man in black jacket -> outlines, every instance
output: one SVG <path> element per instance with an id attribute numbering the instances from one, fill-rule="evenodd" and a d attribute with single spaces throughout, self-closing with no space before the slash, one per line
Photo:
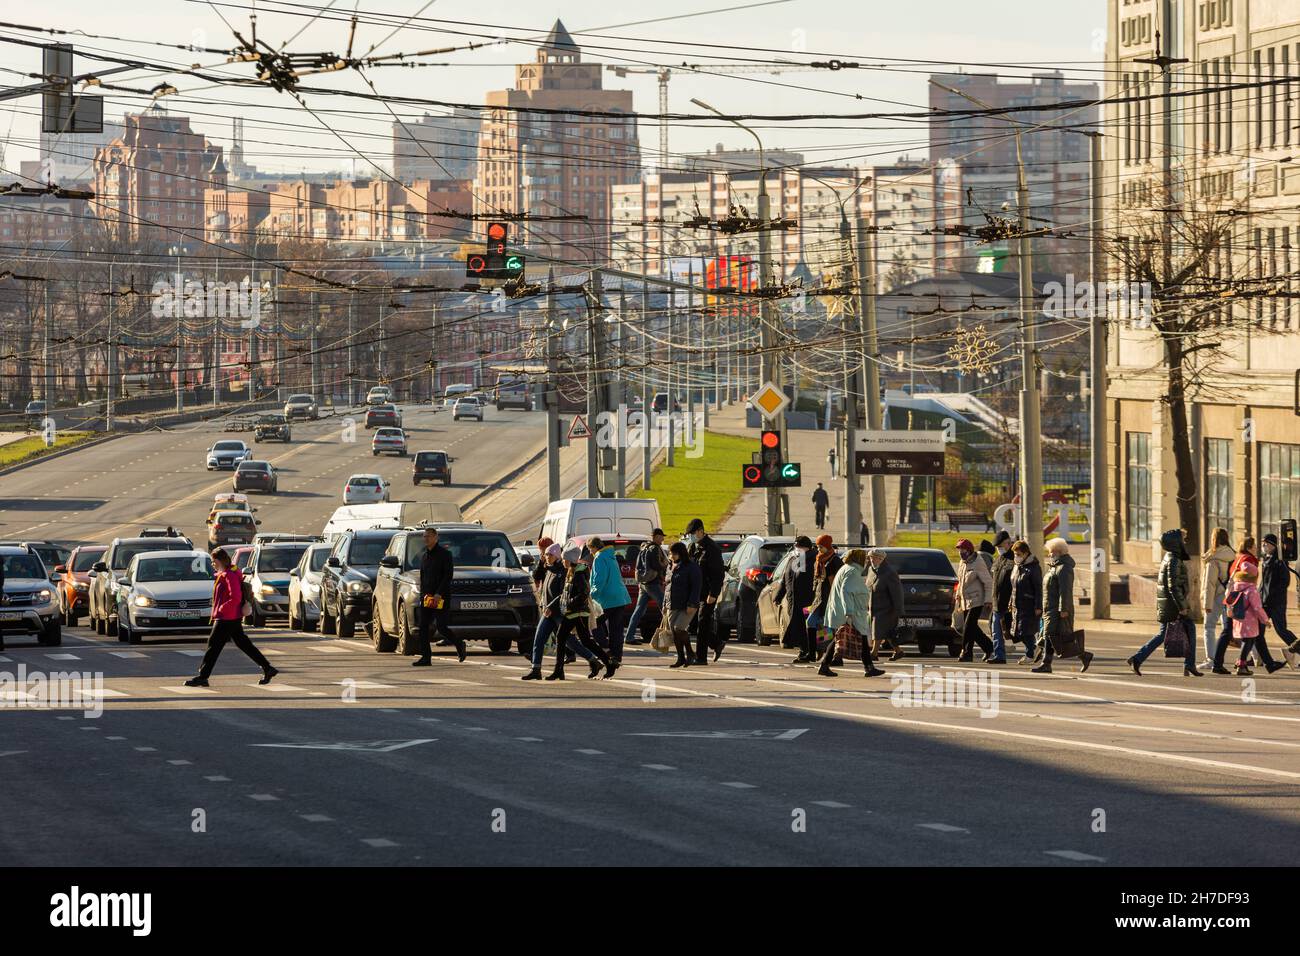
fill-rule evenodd
<path id="1" fill-rule="evenodd" d="M 792 662 L 796 664 L 817 663 L 815 639 L 810 643 L 804 610 L 811 605 L 813 594 L 813 579 L 812 540 L 802 535 L 796 538 L 794 554 L 787 565 L 774 595 L 775 604 L 787 604 L 788 620 L 783 637 L 783 646 L 798 646 L 800 650 L 799 656 Z"/>
<path id="2" fill-rule="evenodd" d="M 1260 578 L 1259 591 L 1261 603 L 1275 631 L 1289 652 L 1296 653 L 1296 636 L 1288 627 L 1286 618 L 1288 593 L 1291 572 L 1278 551 L 1278 538 L 1272 533 L 1264 535 L 1260 568 Z"/>
<path id="3" fill-rule="evenodd" d="M 717 600 L 723 584 L 725 572 L 721 549 L 705 531 L 702 519 L 696 518 L 689 523 L 685 533 L 694 539 L 688 549 L 688 558 L 700 566 L 702 577 L 702 598 L 699 613 L 692 622 L 693 631 L 697 636 L 696 664 L 702 666 L 708 663 L 707 648 L 712 645 L 715 661 L 720 657 L 725 642 L 716 638 L 716 612 Z"/>
<path id="4" fill-rule="evenodd" d="M 815 509 L 815 524 L 819 530 L 824 529 L 826 515 L 829 505 L 829 497 L 822 483 L 819 482 L 817 487 L 812 494 L 811 499 Z"/>
<path id="5" fill-rule="evenodd" d="M 991 571 L 994 587 L 994 599 L 991 623 L 993 650 L 988 662 L 1003 665 L 1006 661 L 1005 641 L 1011 632 L 1011 609 L 1012 587 L 1011 577 L 1015 564 L 1011 551 L 1011 536 L 1005 531 L 999 531 L 994 543 L 996 554 L 992 564 Z"/>
<path id="6" fill-rule="evenodd" d="M 624 638 L 624 644 L 643 644 L 639 632 L 640 623 L 651 599 L 655 600 L 662 613 L 664 609 L 664 589 L 666 574 L 666 561 L 663 549 L 664 533 L 661 528 L 654 528 L 651 533 L 651 541 L 643 542 L 638 551 L 634 571 L 638 589 L 638 600 L 629 617 Z"/>
<path id="7" fill-rule="evenodd" d="M 421 559 L 420 572 L 420 598 L 418 640 L 420 655 L 412 666 L 431 666 L 430 626 L 448 638 L 455 648 L 460 661 L 464 661 L 466 656 L 465 641 L 448 634 L 446 626 L 446 615 L 449 608 L 454 574 L 454 560 L 449 550 L 439 544 L 437 528 L 425 528 L 424 537 L 426 549 Z"/>

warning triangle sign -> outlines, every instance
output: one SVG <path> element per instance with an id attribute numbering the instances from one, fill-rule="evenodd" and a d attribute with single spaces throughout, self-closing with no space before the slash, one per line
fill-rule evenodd
<path id="1" fill-rule="evenodd" d="M 591 434 L 584 417 L 581 415 L 576 415 L 572 421 L 567 434 L 570 440 L 578 438 L 589 438 Z"/>

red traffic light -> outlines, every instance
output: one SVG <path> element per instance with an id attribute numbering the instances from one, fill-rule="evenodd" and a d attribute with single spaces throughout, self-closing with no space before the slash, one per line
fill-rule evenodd
<path id="1" fill-rule="evenodd" d="M 771 449 L 780 448 L 780 433 L 777 431 L 763 431 L 761 435 L 761 443 L 764 448 Z"/>
<path id="2" fill-rule="evenodd" d="M 743 482 L 744 486 L 752 487 L 760 485 L 762 475 L 762 471 L 758 466 L 748 465 L 743 468 Z"/>
<path id="3" fill-rule="evenodd" d="M 467 260 L 467 271 L 471 274 L 481 274 L 486 268 L 486 260 L 484 256 L 472 255 Z"/>
<path id="4" fill-rule="evenodd" d="M 507 225 L 502 222 L 490 222 L 487 228 L 487 236 L 490 241 L 497 242 L 503 242 L 507 236 Z"/>

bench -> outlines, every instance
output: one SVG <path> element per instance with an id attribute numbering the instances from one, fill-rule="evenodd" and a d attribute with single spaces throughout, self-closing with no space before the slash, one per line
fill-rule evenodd
<path id="1" fill-rule="evenodd" d="M 996 531 L 996 527 L 986 514 L 978 512 L 969 512 L 952 511 L 947 512 L 950 530 L 954 532 L 960 531 L 962 525 L 979 525 L 986 531 Z"/>

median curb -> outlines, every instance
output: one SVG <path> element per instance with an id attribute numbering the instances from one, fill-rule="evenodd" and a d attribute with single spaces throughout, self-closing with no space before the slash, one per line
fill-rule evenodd
<path id="1" fill-rule="evenodd" d="M 547 448 L 543 447 L 528 459 L 505 474 L 495 479 L 492 485 L 479 491 L 460 507 L 463 515 L 487 497 L 505 490 L 501 486 L 518 478 L 544 460 Z"/>
<path id="2" fill-rule="evenodd" d="M 0 470 L 0 476 L 4 476 L 42 463 L 120 438 L 133 433 L 123 432 L 116 432 L 111 434 L 82 442 L 72 446 L 45 454 L 35 456 L 29 459 L 4 468 Z"/>

